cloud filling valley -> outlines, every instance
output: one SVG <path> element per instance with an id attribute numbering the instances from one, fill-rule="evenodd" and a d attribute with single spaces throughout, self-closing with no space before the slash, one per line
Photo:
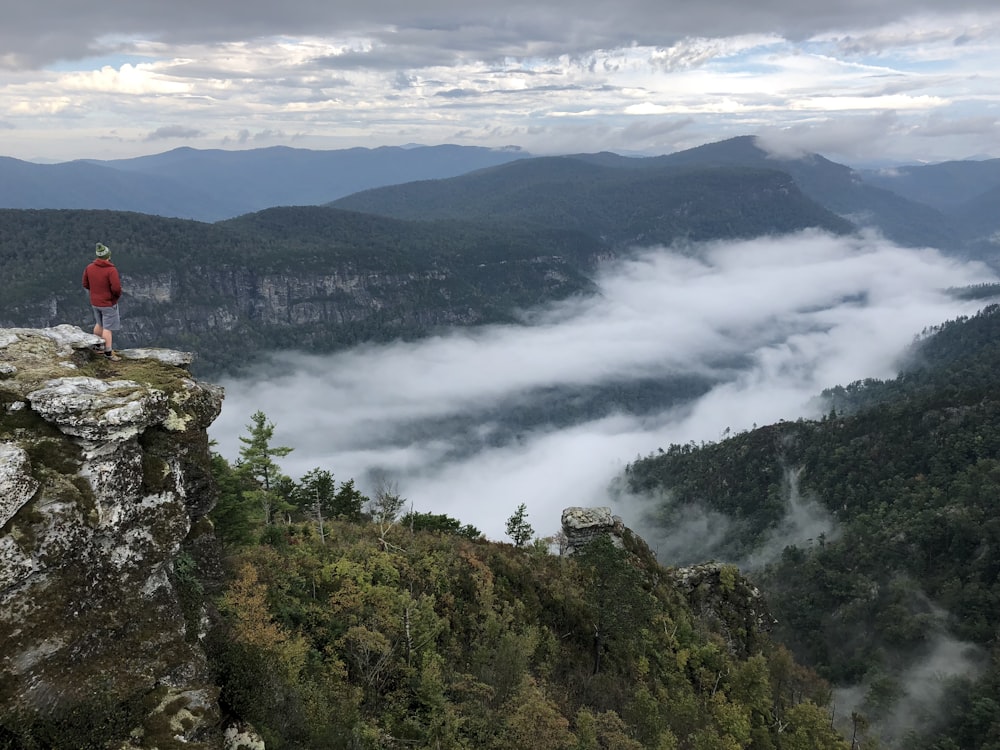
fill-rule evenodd
<path id="1" fill-rule="evenodd" d="M 599 294 L 524 311 L 522 324 L 453 330 L 421 341 L 362 346 L 330 355 L 286 353 L 261 377 L 227 381 L 223 412 L 209 431 L 223 456 L 234 461 L 251 415 L 261 409 L 276 426 L 274 443 L 295 449 L 279 463 L 296 480 L 313 467 L 327 468 L 341 481 L 354 477 L 364 492 L 379 472 L 393 479 L 413 511 L 443 513 L 473 525 L 493 539 L 505 539 L 505 522 L 522 502 L 537 536 L 557 532 L 563 507 L 611 504 L 610 484 L 629 461 L 671 444 L 719 440 L 726 434 L 786 419 L 818 417 L 823 409 L 815 397 L 825 388 L 868 377 L 893 378 L 903 353 L 923 329 L 978 310 L 982 302 L 956 300 L 946 289 L 996 280 L 985 265 L 948 259 L 935 250 L 902 249 L 874 235 L 839 237 L 809 232 L 785 237 L 710 244 L 687 250 L 648 248 L 602 267 L 597 278 Z M 551 425 L 538 410 L 562 392 L 695 377 L 707 384 L 698 395 L 642 411 L 598 413 Z M 515 428 L 503 424 L 503 413 L 512 408 L 542 415 Z M 641 536 L 642 507 L 612 506 Z"/>

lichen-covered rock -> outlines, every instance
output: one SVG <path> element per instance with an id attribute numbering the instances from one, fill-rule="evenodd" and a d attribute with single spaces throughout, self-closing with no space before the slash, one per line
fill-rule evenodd
<path id="1" fill-rule="evenodd" d="M 171 365 L 181 367 L 186 367 L 192 364 L 194 358 L 192 354 L 188 352 L 181 352 L 173 350 L 160 348 L 135 348 L 131 349 L 121 350 L 120 355 L 128 359 L 153 359 Z"/>
<path id="2" fill-rule="evenodd" d="M 776 621 L 768 610 L 758 589 L 742 575 L 736 566 L 715 562 L 701 564 L 671 570 L 671 577 L 676 585 L 685 595 L 695 612 L 715 630 L 724 636 L 729 651 L 735 656 L 744 658 L 757 652 Z"/>
<path id="3" fill-rule="evenodd" d="M 258 733 L 250 726 L 243 724 L 232 724 L 225 729 L 224 736 L 224 750 L 265 750 L 265 743 Z"/>
<path id="4" fill-rule="evenodd" d="M 0 643 L 0 718 L 56 732 L 62 718 L 88 716 L 89 726 L 120 726 L 121 746 L 217 748 L 223 744 L 217 692 L 197 637 L 185 617 L 173 581 L 174 560 L 191 529 L 215 503 L 206 430 L 221 410 L 222 389 L 192 380 L 185 367 L 189 355 L 136 356 L 113 363 L 91 349 L 100 339 L 71 325 L 45 329 L 0 329 Z"/>
<path id="5" fill-rule="evenodd" d="M 24 504 L 31 499 L 38 487 L 38 482 L 30 474 L 30 463 L 27 453 L 17 445 L 9 442 L 0 442 L 0 527 L 4 526 Z"/>
<path id="6" fill-rule="evenodd" d="M 167 414 L 167 395 L 160 390 L 148 388 L 130 380 L 103 380 L 93 377 L 72 376 L 50 379 L 43 387 L 26 394 L 33 409 L 46 420 L 68 435 L 105 442 L 120 442 L 136 436 L 152 425 L 163 422 Z"/>
<path id="7" fill-rule="evenodd" d="M 620 517 L 613 516 L 609 507 L 570 507 L 563 510 L 561 517 L 562 530 L 565 538 L 563 554 L 572 554 L 578 551 L 591 541 L 600 536 L 608 536 L 615 545 L 621 549 L 624 525 Z"/>

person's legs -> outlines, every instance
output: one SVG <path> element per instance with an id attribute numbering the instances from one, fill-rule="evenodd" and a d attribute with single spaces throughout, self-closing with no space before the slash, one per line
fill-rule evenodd
<path id="1" fill-rule="evenodd" d="M 104 331 L 100 309 L 92 306 L 93 316 L 94 314 L 95 323 L 93 330 L 94 335 L 104 339 Z M 107 349 L 107 339 L 104 344 Z M 98 344 L 94 346 L 97 348 Z"/>
<path id="2" fill-rule="evenodd" d="M 117 307 L 107 308 L 103 308 L 93 307 L 95 321 L 95 325 L 93 331 L 94 335 L 101 337 L 104 342 L 104 352 L 109 355 L 113 352 L 112 337 L 112 329 L 118 327 L 119 321 Z"/>

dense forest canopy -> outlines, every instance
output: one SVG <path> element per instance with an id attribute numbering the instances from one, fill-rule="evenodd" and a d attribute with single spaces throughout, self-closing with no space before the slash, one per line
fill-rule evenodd
<path id="1" fill-rule="evenodd" d="M 485 541 L 476 529 L 443 515 L 405 512 L 406 502 L 389 480 L 379 484 L 370 498 L 356 491 L 352 479 L 337 483 L 331 470 L 318 467 L 295 481 L 280 472 L 279 460 L 292 449 L 273 444 L 273 423 L 259 411 L 247 426 L 239 460 L 232 464 L 216 454 L 214 464 L 221 499 L 212 516 L 227 547 L 230 579 L 219 600 L 225 638 L 213 640 L 212 652 L 226 704 L 261 730 L 270 748 L 365 747 L 488 748 L 652 748 L 840 750 L 848 746 L 831 727 L 828 685 L 812 672 L 795 664 L 787 651 L 741 619 L 754 597 L 734 568 L 722 569 L 717 587 L 706 581 L 689 598 L 637 537 L 626 532 L 622 548 L 604 536 L 570 557 L 549 553 L 551 540 L 535 539 L 525 506 L 514 507 L 507 528 L 512 544 Z M 730 622 L 726 638 L 705 614 Z"/>
<path id="2" fill-rule="evenodd" d="M 675 446 L 630 465 L 626 476 L 630 490 L 651 496 L 651 523 L 666 523 L 685 507 L 707 507 L 733 520 L 731 533 L 714 552 L 725 559 L 744 559 L 789 513 L 789 477 L 793 475 L 798 493 L 823 506 L 831 519 L 830 533 L 803 545 L 787 546 L 777 560 L 751 574 L 766 592 L 779 621 L 775 635 L 801 659 L 845 691 L 841 694 L 881 732 L 889 747 L 954 748 L 1000 748 L 998 645 L 1000 609 L 1000 401 L 995 384 L 1000 358 L 1000 307 L 992 304 L 975 316 L 946 323 L 920 340 L 900 377 L 886 381 L 868 380 L 828 390 L 829 413 L 823 420 L 780 423 L 736 435 L 716 444 Z M 952 656 L 940 679 L 920 682 L 914 670 L 950 650 Z M 918 709 L 920 692 L 925 690 L 937 698 L 933 710 Z M 909 722 L 900 722 L 900 712 L 910 712 Z"/>

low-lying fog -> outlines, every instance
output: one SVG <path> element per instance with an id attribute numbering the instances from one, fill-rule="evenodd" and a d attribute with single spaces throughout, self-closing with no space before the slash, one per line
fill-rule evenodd
<path id="1" fill-rule="evenodd" d="M 950 260 L 931 250 L 902 249 L 874 236 L 846 237 L 807 234 L 704 246 L 694 257 L 657 247 L 603 268 L 598 278 L 601 294 L 526 311 L 522 324 L 458 330 L 414 343 L 364 346 L 329 356 L 281 354 L 282 375 L 227 382 L 223 412 L 210 431 L 224 457 L 235 460 L 252 413 L 261 409 L 276 426 L 274 443 L 295 449 L 279 464 L 295 480 L 314 467 L 330 469 L 339 481 L 354 477 L 363 491 L 370 491 L 373 473 L 385 472 L 415 511 L 448 514 L 496 539 L 505 539 L 505 522 L 522 502 L 537 536 L 557 532 L 561 510 L 566 506 L 611 504 L 608 486 L 626 463 L 670 444 L 719 440 L 726 434 L 781 420 L 821 415 L 815 398 L 823 388 L 868 377 L 893 377 L 901 354 L 922 329 L 980 309 L 982 302 L 954 300 L 945 289 L 997 280 L 987 266 Z M 686 393 L 637 410 L 600 413 L 600 395 L 656 382 L 689 384 L 687 392 L 664 386 L 662 393 Z M 614 508 L 641 535 L 640 513 L 618 506 Z"/>

